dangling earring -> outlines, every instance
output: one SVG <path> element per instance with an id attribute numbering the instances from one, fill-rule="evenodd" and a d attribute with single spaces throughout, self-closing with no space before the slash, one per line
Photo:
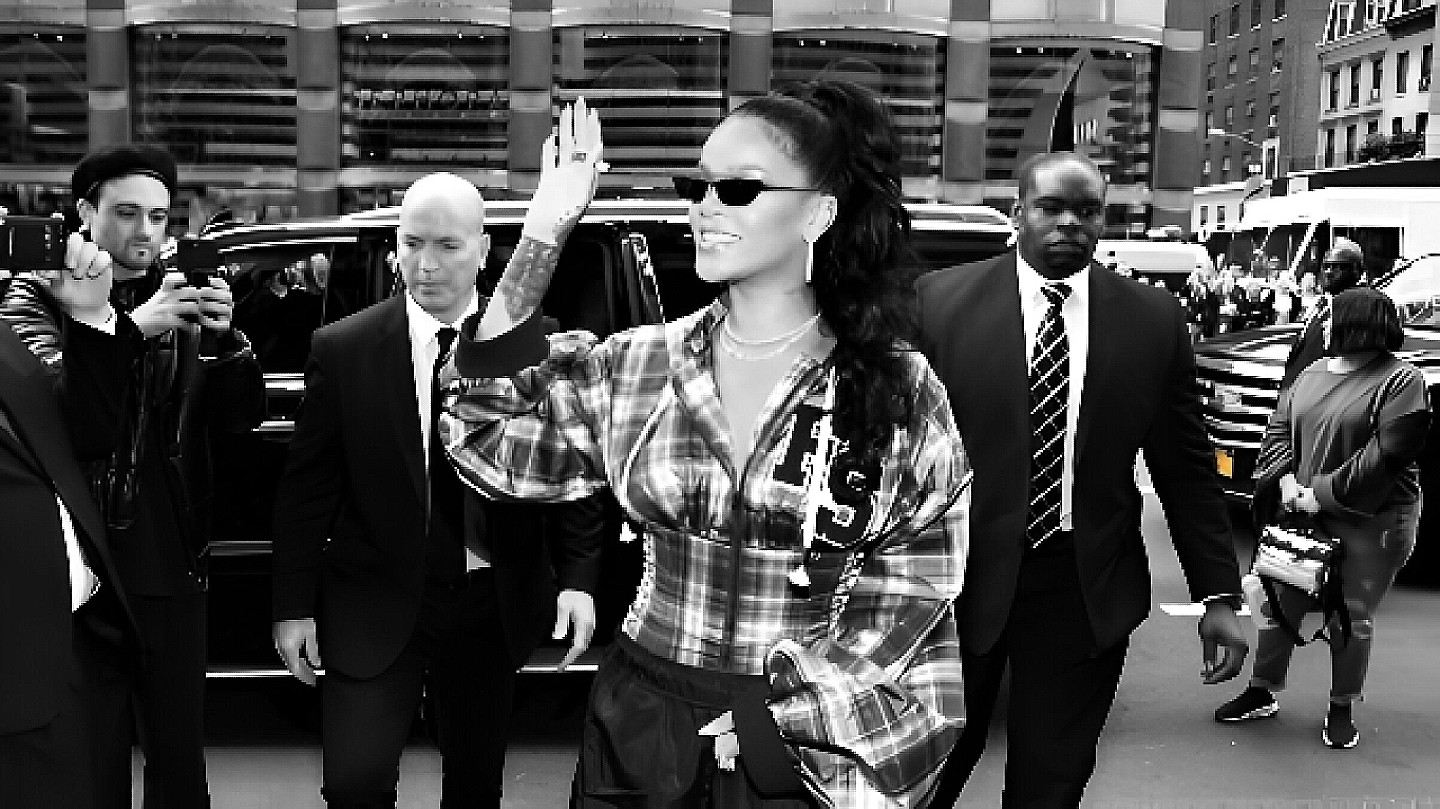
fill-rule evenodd
<path id="1" fill-rule="evenodd" d="M 814 242 L 805 237 L 806 248 L 805 257 L 805 271 L 804 276 L 806 284 L 813 284 Z"/>

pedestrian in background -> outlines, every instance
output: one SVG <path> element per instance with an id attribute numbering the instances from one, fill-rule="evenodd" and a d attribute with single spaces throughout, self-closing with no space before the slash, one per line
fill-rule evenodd
<path id="1" fill-rule="evenodd" d="M 1326 343 L 1323 330 L 1329 318 L 1330 301 L 1335 295 L 1357 286 L 1364 281 L 1363 253 L 1358 244 L 1340 236 L 1325 254 L 1321 264 L 1318 281 L 1320 293 L 1305 320 L 1304 326 L 1292 344 L 1286 359 L 1280 388 L 1282 392 L 1292 384 L 1298 375 L 1317 359 L 1325 355 Z"/>
<path id="2" fill-rule="evenodd" d="M 120 659 L 102 660 L 91 696 L 111 713 L 94 721 L 98 806 L 128 809 L 131 803 L 131 744 L 137 737 L 145 757 L 144 806 L 187 809 L 210 805 L 204 758 L 203 716 L 206 663 L 206 566 L 212 498 L 211 432 L 245 432 L 259 425 L 265 414 L 264 377 L 244 335 L 232 327 L 233 300 L 226 280 L 212 276 L 200 287 L 159 260 L 176 180 L 176 161 L 162 148 L 128 145 L 89 153 L 72 173 L 72 192 L 83 227 L 97 245 L 115 258 L 111 305 L 131 319 L 146 340 L 128 368 L 135 393 L 129 400 L 119 438 L 108 459 L 90 469 L 93 490 L 99 493 L 118 572 L 146 645 L 146 665 L 137 668 Z M 0 314 L 48 368 L 60 367 L 65 325 L 49 289 L 33 280 L 15 279 L 0 305 Z M 202 334 L 213 340 L 214 356 L 200 357 Z"/>
<path id="3" fill-rule="evenodd" d="M 966 560 L 969 467 L 939 381 L 905 339 L 914 332 L 914 304 L 897 132 L 878 98 L 855 84 L 822 80 L 743 103 L 707 136 L 696 172 L 675 180 L 688 202 L 699 277 L 727 285 L 719 299 L 685 319 L 620 332 L 597 344 L 588 334 L 572 334 L 549 349 L 527 330 L 550 274 L 503 276 L 479 326 L 479 340 L 462 342 L 456 362 L 462 385 L 444 420 L 451 456 L 470 482 L 494 497 L 566 500 L 610 485 L 644 544 L 645 576 L 591 692 L 571 806 L 586 809 L 638 806 L 795 809 L 923 806 L 961 725 L 962 693 L 953 606 Z M 559 159 L 584 165 L 598 147 L 598 131 L 574 144 L 562 119 Z M 503 341 L 514 341 L 519 373 L 475 361 Z"/>
<path id="4" fill-rule="evenodd" d="M 1322 741 L 1331 748 L 1353 748 L 1360 738 L 1352 713 L 1353 702 L 1361 699 L 1373 643 L 1375 611 L 1415 546 L 1423 500 L 1417 460 L 1424 446 L 1431 418 L 1425 377 L 1417 368 L 1393 356 L 1405 339 L 1399 316 L 1391 300 L 1379 290 L 1361 287 L 1336 294 L 1323 333 L 1331 355 L 1308 366 L 1285 392 L 1267 426 L 1259 457 L 1255 503 L 1256 524 L 1272 523 L 1282 510 L 1310 516 L 1318 532 L 1340 540 L 1342 548 L 1341 576 L 1353 634 L 1347 641 L 1333 620 L 1328 633 L 1332 669 L 1329 707 L 1322 726 Z M 1273 694 L 1284 688 L 1295 642 L 1290 632 L 1279 626 L 1261 629 L 1249 687 L 1215 712 L 1217 721 L 1239 721 L 1275 716 L 1280 707 Z M 1283 614 L 1298 626 L 1301 616 L 1317 605 L 1294 587 L 1280 589 Z"/>
<path id="5" fill-rule="evenodd" d="M 1118 686 L 1131 633 L 1153 609 L 1135 469 L 1142 450 L 1194 600 L 1207 603 L 1199 625 L 1204 683 L 1217 683 L 1239 674 L 1248 648 L 1237 619 L 1240 579 L 1230 525 L 1196 391 L 1194 358 L 1183 311 L 1168 292 L 1105 273 L 1091 258 L 1105 223 L 1106 182 L 1099 169 L 1082 154 L 1056 153 L 1031 157 L 1019 170 L 1020 198 L 1011 214 L 1019 235 L 1017 250 L 982 262 L 929 273 L 920 279 L 921 347 L 944 382 L 975 471 L 970 562 L 959 606 L 968 722 L 939 786 L 934 803 L 949 809 L 981 756 L 1003 674 L 1010 671 L 1004 799 L 1005 807 L 1076 807 L 1095 766 L 1097 745 Z"/>

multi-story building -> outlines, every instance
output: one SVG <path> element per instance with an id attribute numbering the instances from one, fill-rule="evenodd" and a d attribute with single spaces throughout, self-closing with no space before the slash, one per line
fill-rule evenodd
<path id="1" fill-rule="evenodd" d="M 183 190 L 174 212 L 175 229 L 194 228 L 219 206 L 264 219 L 362 209 L 394 201 L 413 178 L 438 169 L 463 173 L 492 197 L 526 196 L 538 176 L 539 148 L 557 105 L 583 95 L 602 110 L 612 171 L 603 178 L 605 194 L 664 194 L 671 174 L 694 167 L 705 134 L 734 105 L 788 82 L 824 74 L 868 83 L 884 97 L 904 133 L 905 191 L 911 198 L 988 203 L 1007 210 L 1016 196 L 1016 167 L 1026 156 L 1042 150 L 1074 148 L 1093 156 L 1110 179 L 1109 229 L 1116 234 L 1189 221 L 1198 160 L 1200 78 L 1206 52 L 1203 5 L 1185 0 L 398 0 L 0 0 L 0 203 L 26 212 L 65 206 L 69 168 L 88 148 L 136 139 L 165 144 L 180 158 Z M 1276 59 L 1267 41 L 1257 59 Z M 1257 100 L 1262 123 L 1270 97 Z"/>
<path id="2" fill-rule="evenodd" d="M 1318 91 L 1319 68 L 1313 52 L 1324 26 L 1330 0 L 1205 0 L 1205 41 L 1199 107 L 1201 116 L 1199 184 L 1195 190 L 1190 227 L 1203 235 L 1232 226 L 1239 220 L 1244 200 L 1265 194 L 1275 179 L 1313 162 L 1313 137 L 1317 109 L 1310 101 Z"/>
<path id="3" fill-rule="evenodd" d="M 1326 168 L 1374 160 L 1440 153 L 1440 133 L 1431 133 L 1429 123 L 1436 101 L 1430 87 L 1436 40 L 1436 0 L 1332 0 L 1318 49 L 1321 78 L 1315 159 L 1304 168 Z"/>

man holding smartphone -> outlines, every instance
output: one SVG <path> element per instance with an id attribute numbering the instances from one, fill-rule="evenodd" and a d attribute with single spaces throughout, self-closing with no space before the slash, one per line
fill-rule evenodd
<path id="1" fill-rule="evenodd" d="M 99 660 L 89 697 L 97 707 L 94 731 L 97 807 L 130 807 L 130 745 L 138 735 L 145 757 L 145 807 L 204 807 L 210 805 L 203 753 L 203 702 L 206 650 L 205 568 L 212 479 L 208 446 L 211 431 L 246 431 L 258 425 L 264 414 L 264 377 L 245 336 L 232 328 L 233 298 L 224 278 L 207 276 L 203 288 L 158 262 L 178 173 L 173 158 L 158 147 L 127 145 L 88 154 L 72 173 L 72 190 L 84 234 L 114 258 L 112 305 L 132 321 L 144 337 L 144 348 L 130 366 L 135 393 L 128 402 L 120 438 L 107 459 L 90 468 L 91 486 L 99 498 L 122 587 L 128 593 L 144 647 L 143 666 L 118 658 Z M 61 365 L 63 325 L 46 285 L 17 277 L 0 303 L 0 316 L 49 368 Z M 216 356 L 201 358 L 201 335 L 213 335 Z"/>

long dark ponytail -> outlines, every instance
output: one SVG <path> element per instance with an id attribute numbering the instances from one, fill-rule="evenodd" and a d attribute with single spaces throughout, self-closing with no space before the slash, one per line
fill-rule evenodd
<path id="1" fill-rule="evenodd" d="M 818 80 L 746 102 L 732 114 L 761 119 L 782 135 L 782 148 L 810 173 L 812 184 L 837 198 L 836 220 L 814 246 L 813 286 L 820 312 L 837 340 L 832 357 L 838 371 L 837 426 L 846 434 L 859 439 L 863 456 L 873 459 L 888 446 L 893 428 L 907 424 L 911 415 L 910 379 L 900 353 L 918 330 L 913 283 L 917 264 L 910 246 L 910 219 L 902 199 L 899 140 L 887 110 L 871 92 L 858 85 L 840 80 Z"/>

